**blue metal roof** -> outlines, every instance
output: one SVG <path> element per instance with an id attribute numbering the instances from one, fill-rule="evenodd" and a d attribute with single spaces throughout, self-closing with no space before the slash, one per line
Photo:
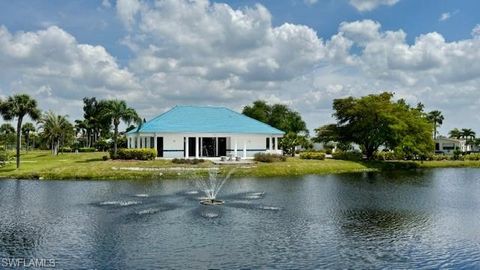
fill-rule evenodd
<path id="1" fill-rule="evenodd" d="M 283 135 L 284 132 L 264 123 L 234 111 L 224 107 L 196 106 L 175 106 L 174 108 L 162 114 L 143 124 L 138 132 L 136 128 L 128 133 L 151 133 L 155 132 L 160 133 L 238 133 Z"/>

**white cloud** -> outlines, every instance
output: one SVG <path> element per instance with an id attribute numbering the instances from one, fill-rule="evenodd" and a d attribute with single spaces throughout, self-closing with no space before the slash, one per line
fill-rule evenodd
<path id="1" fill-rule="evenodd" d="M 454 12 L 446 12 L 441 14 L 439 18 L 439 22 L 440 20 L 441 22 L 446 21 L 450 19 L 454 16 L 458 14 L 459 12 L 459 10 L 455 10 Z"/>
<path id="2" fill-rule="evenodd" d="M 478 39 L 480 39 L 480 24 L 477 24 L 472 30 L 471 34 L 473 38 Z"/>
<path id="3" fill-rule="evenodd" d="M 365 11 L 369 11 L 373 10 L 382 5 L 392 6 L 399 2 L 401 0 L 350 0 L 350 4 L 355 7 L 358 11 L 364 12 Z"/>
<path id="4" fill-rule="evenodd" d="M 0 63 L 2 70 L 0 81 L 9 82 L 5 87 L 8 91 L 29 93 L 39 99 L 43 105 L 50 100 L 81 100 L 84 96 L 93 95 L 102 97 L 129 96 L 140 88 L 134 75 L 126 69 L 118 66 L 116 59 L 107 52 L 104 47 L 78 43 L 74 37 L 60 28 L 54 26 L 35 32 L 25 32 L 11 33 L 5 26 L 0 26 Z"/>
<path id="5" fill-rule="evenodd" d="M 449 12 L 445 12 L 447 13 L 442 13 L 439 19 L 439 21 L 445 21 L 451 18 L 452 14 Z"/>

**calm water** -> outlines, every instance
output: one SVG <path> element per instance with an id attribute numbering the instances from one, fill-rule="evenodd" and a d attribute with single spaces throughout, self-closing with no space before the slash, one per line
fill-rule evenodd
<path id="1" fill-rule="evenodd" d="M 436 170 L 393 174 L 355 174 L 328 176 L 312 176 L 288 179 L 236 179 L 229 181 L 218 196 L 227 202 L 222 206 L 200 206 L 192 184 L 188 181 L 158 181 L 150 182 L 116 181 L 0 181 L 0 258 L 54 258 L 59 269 L 91 268 L 105 269 L 272 268 L 284 269 L 299 268 L 480 268 L 480 169 L 440 169 Z"/>

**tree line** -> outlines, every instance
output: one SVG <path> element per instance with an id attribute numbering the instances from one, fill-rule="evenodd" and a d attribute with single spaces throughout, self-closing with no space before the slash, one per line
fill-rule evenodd
<path id="1" fill-rule="evenodd" d="M 100 142 L 100 138 L 111 138 L 112 143 L 111 147 L 116 155 L 120 136 L 119 127 L 122 121 L 128 124 L 134 123 L 140 125 L 142 121 L 135 110 L 127 106 L 126 102 L 122 100 L 98 100 L 95 98 L 84 98 L 84 119 L 76 120 L 73 125 L 68 119 L 68 115 L 60 115 L 52 111 L 42 112 L 39 108 L 36 100 L 25 94 L 17 94 L 0 101 L 0 113 L 5 121 L 16 121 L 16 128 L 9 123 L 5 123 L 0 126 L 0 137 L 3 143 L 2 145 L 5 151 L 10 143 L 15 142 L 16 158 L 16 165 L 18 169 L 20 165 L 20 151 L 22 148 L 21 143 L 25 142 L 25 150 L 28 151 L 31 146 L 50 149 L 53 155 L 58 155 L 59 151 L 63 146 L 86 147 L 90 147 L 94 146 Z M 26 116 L 36 123 L 36 124 L 30 122 L 24 123 Z M 22 134 L 24 138 L 22 141 Z"/>

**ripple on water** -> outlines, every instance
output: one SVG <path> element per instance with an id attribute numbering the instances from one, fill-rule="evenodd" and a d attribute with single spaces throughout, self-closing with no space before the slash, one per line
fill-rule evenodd
<path id="1" fill-rule="evenodd" d="M 100 204 L 98 205 L 102 206 L 115 206 L 124 207 L 128 206 L 141 204 L 141 202 L 139 201 L 106 201 L 98 203 Z"/>
<path id="2" fill-rule="evenodd" d="M 138 197 L 143 198 L 149 197 L 149 194 L 135 194 L 134 197 Z"/>

